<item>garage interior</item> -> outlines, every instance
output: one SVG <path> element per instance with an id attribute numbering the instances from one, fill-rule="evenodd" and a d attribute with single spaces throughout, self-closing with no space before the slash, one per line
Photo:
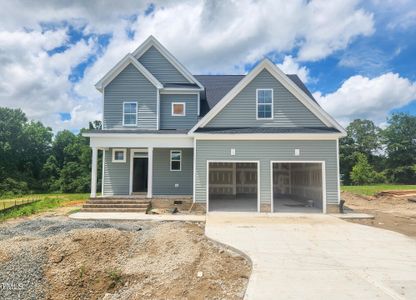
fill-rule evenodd
<path id="1" fill-rule="evenodd" d="M 273 208 L 274 212 L 285 212 L 318 213 L 323 211 L 322 167 L 322 163 L 273 163 Z"/>
<path id="2" fill-rule="evenodd" d="M 209 211 L 243 212 L 257 212 L 258 182 L 258 170 L 257 163 L 243 162 L 245 163 L 211 162 L 209 165 Z"/>

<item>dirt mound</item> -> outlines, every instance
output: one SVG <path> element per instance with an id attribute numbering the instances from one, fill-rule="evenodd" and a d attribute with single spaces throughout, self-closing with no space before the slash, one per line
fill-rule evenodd
<path id="1" fill-rule="evenodd" d="M 416 196 L 416 190 L 391 190 L 389 191 L 383 191 L 376 194 L 375 195 L 376 198 L 383 197 L 405 197 L 405 198 L 409 197 Z"/>
<path id="2" fill-rule="evenodd" d="M 239 299 L 243 297 L 250 270 L 249 261 L 237 254 L 225 249 L 205 238 L 203 224 L 171 222 L 167 223 L 151 222 L 86 222 L 69 220 L 65 218 L 42 218 L 0 228 L 0 280 L 4 282 L 16 281 L 22 284 L 21 288 L 9 289 L 6 295 L 12 298 L 29 299 L 114 299 L 181 299 L 185 298 L 200 299 Z"/>

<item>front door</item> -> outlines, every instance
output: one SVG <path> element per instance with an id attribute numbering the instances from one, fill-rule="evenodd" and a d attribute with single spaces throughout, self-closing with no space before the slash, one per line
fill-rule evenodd
<path id="1" fill-rule="evenodd" d="M 134 158 L 133 167 L 133 192 L 139 193 L 143 193 L 147 192 L 148 172 L 148 158 L 144 158 L 140 157 L 141 158 Z"/>

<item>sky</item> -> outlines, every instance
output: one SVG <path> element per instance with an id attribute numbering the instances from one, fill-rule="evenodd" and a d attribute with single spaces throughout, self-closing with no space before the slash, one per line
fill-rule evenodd
<path id="1" fill-rule="evenodd" d="M 88 122 L 102 119 L 102 96 L 93 85 L 123 57 L 137 48 L 149 35 L 153 35 L 194 74 L 247 74 L 262 58 L 269 58 L 286 73 L 296 73 L 305 83 L 322 107 L 344 126 L 356 118 L 372 119 L 378 126 L 385 126 L 387 117 L 396 111 L 416 115 L 416 0 L 290 0 L 239 1 L 219 0 L 206 1 L 188 0 L 162 1 L 48 1 L 0 0 L 0 106 L 22 109 L 30 119 L 39 120 L 56 132 L 65 129 L 76 131 L 87 126 Z"/>

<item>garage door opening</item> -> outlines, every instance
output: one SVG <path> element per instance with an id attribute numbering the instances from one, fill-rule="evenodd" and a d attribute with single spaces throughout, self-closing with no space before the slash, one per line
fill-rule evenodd
<path id="1" fill-rule="evenodd" d="M 243 212 L 257 212 L 258 208 L 258 164 L 251 162 L 210 162 L 208 166 L 209 179 L 208 190 L 208 211 L 214 211 Z"/>
<path id="2" fill-rule="evenodd" d="M 319 162 L 317 163 L 284 163 L 274 162 L 272 165 L 273 201 L 273 212 L 306 212 L 316 213 L 323 212 L 323 164 Z"/>

